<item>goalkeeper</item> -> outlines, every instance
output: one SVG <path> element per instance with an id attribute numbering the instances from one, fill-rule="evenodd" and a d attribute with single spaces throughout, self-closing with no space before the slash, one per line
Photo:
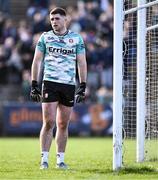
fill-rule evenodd
<path id="1" fill-rule="evenodd" d="M 54 8 L 50 13 L 50 19 L 52 30 L 43 33 L 39 39 L 35 50 L 33 62 L 31 71 L 32 85 L 31 92 L 30 96 L 33 101 L 38 102 L 42 101 L 42 105 L 43 123 L 40 134 L 41 158 L 41 169 L 48 169 L 48 158 L 53 136 L 53 129 L 56 123 L 57 128 L 56 133 L 55 139 L 56 145 L 56 154 L 57 160 L 56 167 L 62 169 L 67 169 L 67 165 L 65 164 L 64 159 L 65 152 L 68 135 L 68 127 L 70 116 L 74 102 L 79 103 L 85 100 L 85 95 L 87 72 L 87 67 L 85 55 L 85 46 L 82 37 L 78 34 L 71 31 L 67 29 L 66 25 L 67 21 L 66 11 L 61 8 Z M 42 94 L 38 87 L 38 82 L 37 82 L 40 65 L 43 60 L 44 62 L 44 73 L 42 87 Z M 75 86 L 76 66 L 76 62 L 77 64 L 80 84 L 75 94 Z"/>

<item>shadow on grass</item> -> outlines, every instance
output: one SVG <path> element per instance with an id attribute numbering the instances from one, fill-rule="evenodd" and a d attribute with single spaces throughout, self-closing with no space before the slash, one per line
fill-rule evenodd
<path id="1" fill-rule="evenodd" d="M 81 169 L 79 170 L 81 173 L 85 173 L 100 174 L 110 174 L 117 175 L 121 174 L 119 175 L 123 174 L 121 175 L 126 174 L 158 174 L 158 169 L 154 168 L 155 167 L 144 166 L 140 167 L 134 166 L 132 167 L 125 167 L 123 168 L 119 171 L 114 172 L 112 169 L 108 168 L 109 169 L 105 168 L 107 169 L 99 168 L 92 169 L 90 168 Z M 78 171 L 77 169 L 75 170 L 76 169 L 71 169 L 72 173 L 74 171 Z"/>
<path id="2" fill-rule="evenodd" d="M 110 169 L 105 168 L 107 169 L 96 168 L 95 169 L 93 168 L 85 168 L 83 169 L 78 170 L 80 171 L 82 173 L 86 173 L 99 174 L 108 174 L 114 172 Z M 71 169 L 71 171 L 78 171 L 77 169 L 75 170 L 76 169 Z"/>
<path id="3" fill-rule="evenodd" d="M 153 167 L 144 166 L 142 167 L 125 167 L 123 168 L 119 171 L 115 172 L 111 169 L 109 168 L 110 169 L 105 168 L 107 169 L 96 168 L 94 169 L 88 168 L 84 169 L 80 169 L 80 172 L 85 173 L 100 174 L 108 174 L 119 175 L 123 174 L 121 175 L 126 174 L 158 174 L 158 170 Z"/>
<path id="4" fill-rule="evenodd" d="M 157 174 L 158 172 L 158 170 L 153 167 L 145 166 L 141 166 L 143 167 L 126 167 L 122 168 L 119 172 L 115 172 L 118 174 Z"/>

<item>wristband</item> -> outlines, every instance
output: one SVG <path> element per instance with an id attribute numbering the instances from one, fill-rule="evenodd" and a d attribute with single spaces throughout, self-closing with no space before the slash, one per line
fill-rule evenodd
<path id="1" fill-rule="evenodd" d="M 32 87 L 34 87 L 38 86 L 38 82 L 36 80 L 32 80 Z"/>

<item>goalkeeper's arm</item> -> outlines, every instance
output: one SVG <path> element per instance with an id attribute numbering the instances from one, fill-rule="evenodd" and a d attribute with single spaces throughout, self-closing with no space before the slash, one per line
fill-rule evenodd
<path id="1" fill-rule="evenodd" d="M 87 64 L 86 60 L 85 53 L 81 54 L 78 54 L 77 57 L 77 63 L 79 78 L 80 83 L 79 87 L 76 92 L 75 97 L 76 104 L 77 103 L 79 103 L 84 101 L 85 99 L 85 91 L 86 87 L 87 73 Z"/>
<path id="2" fill-rule="evenodd" d="M 38 77 L 39 75 L 41 62 L 43 58 L 43 52 L 40 51 L 36 49 L 35 52 L 32 65 L 31 70 L 31 81 L 32 79 L 31 89 L 30 96 L 33 101 L 38 102 L 39 102 L 41 98 L 41 94 L 40 90 L 38 86 L 38 79 L 39 79 Z"/>

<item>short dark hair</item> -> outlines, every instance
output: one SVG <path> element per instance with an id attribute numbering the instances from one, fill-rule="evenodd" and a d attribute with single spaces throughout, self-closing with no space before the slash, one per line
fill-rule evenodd
<path id="1" fill-rule="evenodd" d="M 59 14 L 63 16 L 67 16 L 65 15 L 67 14 L 65 9 L 58 7 L 54 8 L 52 11 L 51 9 L 50 15 Z"/>

